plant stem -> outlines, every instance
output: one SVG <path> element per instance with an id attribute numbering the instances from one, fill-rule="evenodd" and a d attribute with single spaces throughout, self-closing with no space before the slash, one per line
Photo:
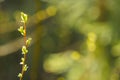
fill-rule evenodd
<path id="1" fill-rule="evenodd" d="M 23 79 L 24 71 L 25 73 L 24 68 L 26 60 L 26 54 L 23 55 L 24 61 L 22 65 L 22 72 L 21 70 L 22 77 L 20 77 L 20 80 L 22 80 Z M 26 33 L 26 23 L 24 23 L 24 28 L 25 32 L 24 37 L 24 44 L 26 47 L 27 48 L 26 42 L 27 38 Z"/>

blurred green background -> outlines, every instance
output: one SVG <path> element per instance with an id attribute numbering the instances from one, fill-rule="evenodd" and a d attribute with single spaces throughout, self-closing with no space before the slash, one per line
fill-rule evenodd
<path id="1" fill-rule="evenodd" d="M 23 38 L 17 30 L 21 24 L 20 21 L 20 13 L 21 11 L 29 15 L 29 19 L 27 25 L 27 35 L 33 38 L 32 43 L 29 49 L 29 53 L 27 56 L 27 62 L 29 66 L 28 70 L 24 76 L 24 80 L 120 80 L 120 30 L 120 0 L 0 0 L 0 80 L 20 80 L 17 76 L 21 69 L 20 63 L 21 53 L 21 49 L 23 42 Z"/>

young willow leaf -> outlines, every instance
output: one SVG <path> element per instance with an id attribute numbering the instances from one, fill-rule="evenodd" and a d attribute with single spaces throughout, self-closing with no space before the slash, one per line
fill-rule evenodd
<path id="1" fill-rule="evenodd" d="M 26 23 L 28 18 L 28 15 L 22 12 L 21 11 L 21 16 L 22 22 Z"/>
<path id="2" fill-rule="evenodd" d="M 26 42 L 26 45 L 29 46 L 31 42 L 32 38 L 28 38 Z"/>
<path id="3" fill-rule="evenodd" d="M 26 47 L 27 46 L 23 46 L 22 49 L 22 54 L 24 54 L 28 53 L 28 51 Z"/>

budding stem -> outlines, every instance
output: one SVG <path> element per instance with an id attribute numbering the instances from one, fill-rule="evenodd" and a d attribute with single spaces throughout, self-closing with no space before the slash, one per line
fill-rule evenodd
<path id="1" fill-rule="evenodd" d="M 21 14 L 21 22 L 23 22 L 23 26 L 21 26 L 18 30 L 23 36 L 24 40 L 24 44 L 22 48 L 22 52 L 23 56 L 21 59 L 23 61 L 19 63 L 23 66 L 22 67 L 21 73 L 18 74 L 19 80 L 23 80 L 23 76 L 25 71 L 26 71 L 28 67 L 26 63 L 26 57 L 28 52 L 27 48 L 30 43 L 31 38 L 27 40 L 27 35 L 26 26 L 27 18 L 27 14 L 24 14 L 22 11 Z"/>
<path id="2" fill-rule="evenodd" d="M 24 54 L 23 59 L 24 57 L 24 61 L 22 65 L 22 72 L 21 70 L 22 77 L 20 77 L 20 80 L 22 80 L 24 73 L 25 72 L 24 69 L 25 64 L 26 60 L 26 54 Z M 24 28 L 25 32 L 24 37 L 24 44 L 26 47 L 27 49 L 26 40 L 27 40 L 26 33 L 26 23 L 24 23 Z"/>

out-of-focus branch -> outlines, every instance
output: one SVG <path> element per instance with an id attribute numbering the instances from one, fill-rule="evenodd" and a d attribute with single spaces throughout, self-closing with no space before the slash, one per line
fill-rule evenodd
<path id="1" fill-rule="evenodd" d="M 16 40 L 15 40 L 9 43 L 5 44 L 1 46 L 0 47 L 0 56 L 5 56 L 18 50 L 19 50 L 19 47 L 20 49 L 23 44 L 23 38 L 20 39 Z"/>

